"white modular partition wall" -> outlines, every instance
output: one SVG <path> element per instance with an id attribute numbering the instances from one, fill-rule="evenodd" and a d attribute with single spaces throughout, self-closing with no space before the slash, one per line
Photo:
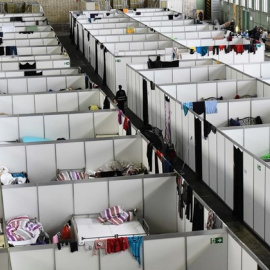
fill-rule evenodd
<path id="1" fill-rule="evenodd" d="M 11 23 L 15 22 L 13 20 L 14 16 L 15 18 L 19 18 L 21 19 L 21 22 L 37 21 L 42 21 L 46 20 L 46 18 L 43 13 L 37 14 L 36 12 L 35 16 L 33 13 L 32 16 L 24 16 L 24 13 L 17 13 L 16 16 L 14 12 L 13 14 L 9 14 L 13 16 L 1 17 L 0 18 L 0 23 L 7 22 L 5 23 L 11 22 Z M 20 21 L 16 21 L 19 22 L 20 22 Z"/>
<path id="2" fill-rule="evenodd" d="M 79 50 L 82 52 L 83 52 L 84 40 L 84 29 L 86 28 L 85 26 L 94 24 L 94 26 L 90 28 L 96 28 L 96 25 L 104 24 L 119 23 L 131 23 L 135 21 L 130 18 L 126 17 L 119 17 L 113 18 L 109 17 L 111 18 L 92 19 L 89 23 L 89 19 L 77 19 L 77 26 L 75 31 L 75 35 L 77 35 L 77 42 L 74 43 L 79 46 Z M 99 28 L 98 25 L 97 28 Z"/>
<path id="3" fill-rule="evenodd" d="M 109 207 L 117 205 L 121 205 L 127 210 L 137 209 L 139 214 L 146 220 L 153 234 L 164 233 L 177 233 L 176 218 L 176 199 L 175 180 L 176 176 L 172 174 L 162 174 L 154 176 L 142 175 L 124 177 L 102 178 L 96 179 L 61 182 L 53 182 L 45 184 L 3 187 L 3 195 L 5 214 L 6 221 L 25 212 L 28 216 L 37 218 L 51 237 L 60 230 L 65 223 L 74 215 L 96 214 Z M 16 207 L 10 207 L 10 200 L 16 196 Z M 166 199 L 166 203 L 159 200 L 161 193 Z M 167 218 L 168 222 L 164 223 L 159 215 Z M 159 206 L 159 211 L 155 211 L 155 206 Z M 49 202 L 47 195 L 51 194 Z M 76 239 L 79 245 L 81 239 Z M 64 205 L 66 205 L 65 209 L 61 210 Z M 24 194 L 28 196 L 24 200 Z"/>
<path id="4" fill-rule="evenodd" d="M 14 32 L 16 33 L 24 31 L 33 31 L 34 33 L 39 32 L 44 32 L 53 31 L 53 30 L 52 26 L 48 25 L 24 25 L 20 26 L 15 25 L 13 29 L 12 27 L 12 31 L 5 31 L 5 32 L 4 36 L 7 32 L 9 34 Z M 0 25 L 1 32 L 3 32 L 5 29 Z"/>
<path id="5" fill-rule="evenodd" d="M 168 26 L 175 28 L 170 31 L 182 31 L 186 32 L 205 31 L 210 31 L 214 30 L 213 25 L 207 24 L 201 24 L 183 25 L 183 21 L 179 20 L 175 21 L 176 20 L 169 20 L 165 21 L 152 21 L 144 22 L 146 21 L 142 22 L 149 27 L 150 27 L 159 32 L 163 33 L 163 28 L 168 31 Z"/>
<path id="6" fill-rule="evenodd" d="M 18 56 L 37 55 L 57 54 L 61 54 L 63 49 L 62 48 L 62 47 L 58 45 L 44 46 L 30 46 L 32 47 L 27 46 L 23 45 L 25 46 L 18 46 L 17 48 L 17 52 Z"/>
<path id="7" fill-rule="evenodd" d="M 89 110 L 89 106 L 93 105 L 97 105 L 98 107 L 103 108 L 105 96 L 100 89 L 92 89 L 91 91 L 87 90 L 65 91 L 56 92 L 36 93 L 15 94 L 9 95 L 10 94 L 0 95 L 0 101 L 1 113 L 10 115 L 15 114 L 23 114 L 44 113 L 48 113 L 70 111 L 84 111 Z M 115 108 L 110 102 L 110 109 Z"/>
<path id="8" fill-rule="evenodd" d="M 231 64 L 230 66 L 247 74 L 254 77 L 259 78 L 269 78 L 270 76 L 270 71 L 269 67 L 270 63 L 267 61 L 263 62 L 262 62 L 243 64 Z"/>
<path id="9" fill-rule="evenodd" d="M 43 46 L 54 45 L 58 45 L 59 43 L 59 42 L 56 37 L 42 38 L 31 38 L 29 39 L 26 37 L 18 39 L 7 39 L 3 40 L 2 46 Z"/>
<path id="10" fill-rule="evenodd" d="M 46 26 L 48 24 L 46 18 L 44 17 L 46 19 L 42 20 L 33 20 L 22 22 L 18 21 L 12 22 L 1 22 L 0 25 L 2 28 L 3 32 L 10 32 L 12 26 L 12 29 L 14 29 L 14 27 L 21 27 L 26 26 L 24 27 L 31 26 L 35 26 L 37 25 L 42 26 Z"/>
<path id="11" fill-rule="evenodd" d="M 215 230 L 200 234 L 194 233 L 165 235 L 144 237 L 141 258 L 142 264 L 140 268 L 146 270 L 150 270 L 154 269 L 161 270 L 165 268 L 169 270 L 189 270 L 200 269 L 204 270 L 213 269 L 228 270 L 232 269 L 245 270 L 257 270 L 258 266 L 263 270 L 268 270 L 261 262 L 258 262 L 256 257 L 245 246 L 238 243 L 231 234 L 223 230 Z M 104 270 L 109 269 L 113 264 L 119 269 L 129 269 L 134 270 L 139 268 L 138 262 L 134 259 L 129 251 L 106 255 L 100 252 L 96 256 L 92 255 L 92 251 L 87 250 L 83 247 L 79 247 L 78 252 L 71 253 L 69 247 L 63 247 L 60 251 L 53 245 L 48 245 L 44 246 L 37 246 L 21 248 L 15 247 L 10 249 L 11 264 L 13 270 L 35 270 L 37 267 L 42 270 L 65 269 L 72 269 L 80 267 L 83 269 L 89 267 Z M 209 244 L 213 239 L 222 239 L 222 244 Z"/>
<path id="12" fill-rule="evenodd" d="M 31 17 L 42 16 L 45 14 L 42 12 L 36 12 L 32 13 L 10 13 L 0 14 L 0 18 L 5 18 L 20 17 L 26 18 L 27 17 Z"/>
<path id="13" fill-rule="evenodd" d="M 106 74 L 107 84 L 113 92 L 117 89 L 120 83 L 125 89 L 126 85 L 126 79 L 123 73 L 126 73 L 126 65 L 129 63 L 133 63 L 140 62 L 148 60 L 149 56 L 153 56 L 155 59 L 157 54 L 164 54 L 167 50 L 169 55 L 170 60 L 172 56 L 172 50 L 174 43 L 171 41 L 146 41 L 144 42 L 130 42 L 108 43 L 103 43 L 103 46 L 95 45 L 97 52 L 95 50 L 91 50 L 91 64 L 96 70 L 98 67 L 98 73 L 101 78 L 104 78 L 104 65 L 105 61 L 106 61 Z M 107 48 L 108 52 L 104 53 L 104 49 Z M 96 53 L 97 57 L 98 62 L 96 67 Z M 106 60 L 104 60 L 104 54 Z"/>
<path id="14" fill-rule="evenodd" d="M 28 69 L 26 70 L 22 69 L 18 70 L 0 71 L 0 78 L 13 77 L 18 77 L 29 76 L 33 72 L 41 73 L 40 75 L 46 76 L 59 75 L 77 75 L 81 73 L 81 69 L 78 67 L 68 67 L 64 68 L 46 69 Z M 27 72 L 30 71 L 30 72 L 28 75 Z"/>
<path id="15" fill-rule="evenodd" d="M 54 31 L 50 30 L 51 31 L 36 32 L 32 32 L 28 33 L 27 31 L 13 32 L 7 32 L 3 35 L 2 39 L 4 43 L 6 41 L 4 40 L 15 39 L 30 39 L 47 38 L 52 38 L 56 37 L 56 35 Z"/>
<path id="16" fill-rule="evenodd" d="M 159 55 L 161 61 L 171 61 L 172 54 L 170 53 L 166 53 L 167 50 L 163 50 L 155 50 L 133 51 L 127 51 L 118 53 L 118 55 L 112 54 L 111 52 L 107 52 L 105 58 L 106 56 L 106 83 L 113 93 L 117 93 L 118 85 L 122 85 L 123 89 L 127 90 L 127 77 L 122 75 L 125 73 L 127 65 L 135 63 L 147 62 L 150 57 L 153 61 L 156 60 L 157 55 Z M 104 73 L 103 61 L 99 66 L 100 73 L 102 78 L 103 78 L 102 68 Z M 172 48 L 168 48 L 171 53 Z"/>
<path id="17" fill-rule="evenodd" d="M 34 56 L 18 56 L 13 58 L 7 56 L 2 58 L 2 60 L 0 57 L 0 70 L 5 72 L 14 70 L 18 71 L 20 68 L 20 64 L 24 64 L 29 63 L 31 64 L 36 63 L 36 69 L 42 69 L 65 68 L 70 67 L 70 59 L 68 56 L 62 55 L 38 55 Z"/>
<path id="18" fill-rule="evenodd" d="M 182 54 L 182 59 L 189 59 L 192 57 L 196 59 L 207 58 L 215 58 L 215 59 L 227 64 L 242 63 L 252 63 L 263 62 L 264 60 L 264 45 L 261 45 L 261 46 L 257 48 L 256 53 L 250 52 L 246 49 L 242 54 L 240 53 L 237 54 L 235 51 L 231 51 L 227 53 L 223 50 L 219 51 L 219 54 L 213 54 L 212 52 L 203 56 L 198 53 L 194 53 L 192 56 L 188 53 Z M 209 42 L 208 42 L 203 45 L 204 40 L 203 39 L 201 40 L 185 40 L 186 42 L 178 40 L 175 40 L 180 43 L 178 44 L 185 45 L 188 47 L 205 46 L 207 47 L 212 46 L 213 41 Z M 227 41 L 219 41 L 223 43 L 218 45 L 226 45 Z M 218 40 L 214 42 L 218 44 Z"/>
<path id="19" fill-rule="evenodd" d="M 82 18 L 90 18 L 91 15 L 95 14 L 94 16 L 98 18 L 123 16 L 121 15 L 123 14 L 118 12 L 120 11 L 114 9 L 110 10 L 105 10 L 85 11 L 70 11 L 69 15 L 70 35 L 71 38 L 73 43 L 77 44 L 78 40 L 77 31 L 77 19 Z M 99 21 L 98 19 L 97 22 Z"/>
<path id="20" fill-rule="evenodd" d="M 67 88 L 71 88 L 71 90 L 78 90 L 85 89 L 86 85 L 85 78 L 85 74 L 80 74 L 78 75 L 66 75 L 44 76 L 20 77 L 0 78 L 0 82 L 1 92 L 10 94 L 21 93 L 27 93 L 42 92 L 53 91 L 66 90 Z"/>
<path id="21" fill-rule="evenodd" d="M 166 74 L 155 77 L 153 75 L 147 77 L 148 106 L 149 106 L 148 114 L 152 125 L 165 129 L 164 96 L 170 96 L 172 140 L 175 144 L 179 157 L 185 160 L 188 165 L 192 170 L 196 171 L 195 139 L 195 128 L 194 123 L 196 119 L 199 119 L 203 125 L 203 119 L 195 114 L 191 111 L 185 116 L 183 111 L 181 102 L 176 100 L 176 87 L 172 88 L 167 87 L 166 91 L 161 91 L 157 85 L 152 91 L 149 83 L 151 80 L 158 85 L 162 79 L 166 80 L 170 75 Z M 258 161 L 258 158 L 249 155 L 254 147 L 261 152 L 256 155 L 261 155 L 266 154 L 269 149 L 269 132 L 261 130 L 252 127 L 245 129 L 252 133 L 258 142 L 267 144 L 259 148 L 256 143 L 251 141 L 249 151 L 244 156 L 244 190 L 243 188 L 245 206 L 243 207 L 245 222 L 269 244 L 270 234 L 268 230 L 268 209 L 267 198 L 265 192 L 267 183 L 263 184 L 268 174 L 268 165 L 264 165 L 263 161 Z M 225 203 L 232 209 L 234 209 L 234 171 L 233 161 L 234 145 L 243 145 L 243 135 L 236 136 L 236 132 L 242 130 L 242 128 L 229 129 L 234 133 L 233 139 L 230 139 L 222 133 L 217 130 L 216 134 L 211 132 L 205 140 L 203 130 L 201 135 L 202 151 L 202 178 L 205 183 L 216 192 Z M 226 106 L 230 107 L 231 116 L 236 116 L 238 112 L 240 117 L 251 111 L 253 116 L 258 116 L 263 115 L 263 110 L 267 110 L 268 102 L 262 99 L 256 100 L 249 100 L 231 101 L 227 103 L 219 102 L 225 106 L 220 106 L 218 115 L 225 114 L 227 118 L 222 120 L 225 125 L 228 120 L 226 113 Z M 127 91 L 129 95 L 129 103 L 136 114 L 142 115 L 141 106 L 135 100 L 142 102 L 142 80 L 144 76 L 138 73 L 133 74 L 134 69 L 128 76 L 128 83 Z M 256 87 L 256 80 L 238 80 L 234 82 L 231 91 L 236 87 L 236 82 L 241 89 L 241 93 L 245 93 L 243 89 L 250 89 L 250 95 Z M 191 83 L 190 88 L 186 83 L 185 88 L 186 92 L 181 95 L 184 102 L 192 100 L 192 94 L 195 98 L 198 84 L 195 88 Z M 201 96 L 206 98 L 205 92 L 212 95 L 209 84 L 201 84 Z M 211 124 L 218 120 L 217 115 L 213 114 L 208 119 Z M 224 91 L 228 88 L 230 81 L 226 81 L 223 85 Z M 264 116 L 264 121 L 268 121 L 267 112 Z M 257 182 L 259 183 L 253 193 L 253 188 Z M 155 71 L 148 70 L 146 73 Z M 258 137 L 259 133 L 263 138 Z M 155 78 L 159 80 L 157 84 Z M 152 102 L 155 106 L 151 106 Z M 239 111 L 240 105 L 242 109 Z"/>
<path id="22" fill-rule="evenodd" d="M 224 65 L 200 65 L 203 62 L 190 61 L 192 62 L 187 61 L 185 66 L 179 68 L 155 69 L 141 70 L 137 72 L 135 69 L 143 67 L 139 65 L 127 65 L 127 91 L 129 98 L 129 107 L 140 117 L 142 117 L 142 82 L 144 77 L 148 82 L 150 88 L 150 83 L 151 81 L 162 88 L 171 96 L 179 101 L 188 102 L 200 100 L 201 98 L 218 97 L 222 96 L 226 99 L 230 99 L 234 98 L 236 94 L 243 95 L 256 95 L 256 80 L 248 77 L 240 80 L 233 79 L 227 72 L 227 67 Z M 198 66 L 188 66 L 188 63 L 199 65 Z M 151 95 L 154 91 L 150 91 Z"/>
<path id="23" fill-rule="evenodd" d="M 118 124 L 118 111 L 97 110 L 97 111 L 70 112 L 38 114 L 0 116 L 0 123 L 1 123 L 8 128 L 0 132 L 0 142 L 10 142 L 18 140 L 24 142 L 24 137 L 34 137 L 43 138 L 49 140 L 56 140 L 59 138 L 65 138 L 66 140 L 75 139 L 87 139 L 102 135 L 111 136 L 119 136 L 119 128 L 123 126 Z M 104 122 L 111 123 L 103 127 L 99 124 Z M 22 98 L 20 102 L 24 102 Z"/>
<path id="24" fill-rule="evenodd" d="M 77 40 L 77 44 L 78 48 L 80 48 L 81 52 L 83 50 L 84 38 L 84 29 L 87 29 L 88 31 L 100 29 L 106 29 L 111 28 L 115 29 L 120 28 L 127 28 L 131 27 L 134 28 L 141 27 L 145 26 L 140 23 L 135 21 L 131 21 L 131 22 L 105 23 L 98 23 L 94 24 L 88 23 L 89 24 L 84 24 L 81 26 L 81 30 L 77 29 L 78 27 L 79 29 L 79 24 L 76 25 L 78 26 L 74 29 L 76 30 L 75 33 L 74 33 Z"/>
<path id="25" fill-rule="evenodd" d="M 106 29 L 95 29 L 87 30 L 89 29 L 84 29 L 83 44 L 82 52 L 83 52 L 86 59 L 90 62 L 91 62 L 90 57 L 90 42 L 91 36 L 98 36 L 102 35 L 110 37 L 108 36 L 113 35 L 126 35 L 122 37 L 124 38 L 130 38 L 126 36 L 133 35 L 127 33 L 127 28 L 108 28 Z M 150 28 L 146 27 L 137 27 L 132 29 L 135 29 L 133 30 L 135 34 L 154 34 L 153 29 L 151 30 Z"/>
<path id="26" fill-rule="evenodd" d="M 122 136 L 118 137 L 114 137 L 95 139 L 67 141 L 63 140 L 35 143 L 25 143 L 1 144 L 0 162 L 8 168 L 10 172 L 27 172 L 29 177 L 30 183 L 48 183 L 57 175 L 57 169 L 64 170 L 72 170 L 85 168 L 86 171 L 94 171 L 109 162 L 115 160 L 121 162 L 130 162 L 136 164 L 143 164 L 147 169 L 148 165 L 146 154 L 147 143 L 141 137 L 135 136 Z M 109 128 L 110 118 L 100 119 L 99 123 L 105 123 L 108 127 L 98 126 L 100 134 L 108 133 Z"/>
<path id="27" fill-rule="evenodd" d="M 260 157 L 269 153 L 269 125 L 256 126 L 240 127 L 221 129 L 220 137 L 224 137 L 220 144 L 220 149 L 226 142 L 232 146 L 236 144 L 243 153 L 243 171 L 244 169 L 243 180 L 244 185 L 243 188 L 243 196 L 244 202 L 243 217 L 246 224 L 251 228 L 269 245 L 270 241 L 269 220 L 270 213 L 269 204 L 269 171 L 270 173 L 269 163 L 265 163 Z"/>

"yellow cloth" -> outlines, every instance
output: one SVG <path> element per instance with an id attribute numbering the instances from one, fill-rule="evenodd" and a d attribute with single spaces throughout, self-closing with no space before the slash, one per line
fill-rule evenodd
<path id="1" fill-rule="evenodd" d="M 89 108 L 89 110 L 99 110 L 99 107 L 96 105 L 90 105 Z"/>

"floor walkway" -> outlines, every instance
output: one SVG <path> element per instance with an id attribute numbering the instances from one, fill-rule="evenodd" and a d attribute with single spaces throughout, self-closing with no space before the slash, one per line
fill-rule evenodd
<path id="1" fill-rule="evenodd" d="M 185 166 L 184 171 L 185 173 L 184 178 L 192 188 L 202 199 L 220 218 L 228 227 L 247 247 L 253 251 L 253 252 L 266 267 L 270 269 L 270 248 L 264 244 L 264 242 L 258 237 L 246 226 L 235 217 L 232 212 L 222 200 L 207 186 L 198 177 L 188 166 Z M 96 74 L 91 66 L 74 44 L 72 44 L 69 38 L 69 25 L 53 25 L 54 29 L 59 39 L 70 56 L 71 62 L 71 66 L 80 66 L 85 73 L 89 76 L 92 81 L 99 85 L 102 90 L 109 98 L 113 99 L 114 96 L 108 87 L 104 86 L 100 77 Z M 134 125 L 140 130 L 143 126 L 143 122 L 129 110 L 126 110 L 126 114 Z M 178 160 L 173 164 L 175 171 L 180 171 L 184 161 Z"/>

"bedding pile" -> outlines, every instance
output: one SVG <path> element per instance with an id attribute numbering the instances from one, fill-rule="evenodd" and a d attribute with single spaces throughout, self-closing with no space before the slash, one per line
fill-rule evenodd
<path id="1" fill-rule="evenodd" d="M 29 183 L 29 180 L 27 175 L 25 172 L 17 173 L 10 173 L 8 168 L 4 166 L 0 166 L 0 176 L 1 184 L 4 185 L 22 184 Z"/>
<path id="2" fill-rule="evenodd" d="M 104 164 L 104 165 L 97 169 L 93 171 L 94 170 L 88 170 L 87 173 L 89 176 L 89 178 L 110 177 L 117 176 L 121 176 L 134 175 L 143 174 L 147 173 L 147 172 L 146 168 L 142 165 L 143 164 L 137 165 L 131 162 L 127 162 L 123 161 L 124 162 L 115 161 L 111 161 Z"/>
<path id="3" fill-rule="evenodd" d="M 26 215 L 22 215 L 24 216 L 19 216 L 11 219 L 7 221 L 6 228 L 6 233 L 8 241 L 8 243 L 14 245 L 14 246 L 21 245 L 28 245 L 37 243 L 41 244 L 45 244 L 47 242 L 43 241 L 38 241 L 39 236 L 40 238 L 41 233 L 44 233 L 43 227 L 40 223 L 35 221 L 35 222 L 31 221 L 29 217 Z"/>

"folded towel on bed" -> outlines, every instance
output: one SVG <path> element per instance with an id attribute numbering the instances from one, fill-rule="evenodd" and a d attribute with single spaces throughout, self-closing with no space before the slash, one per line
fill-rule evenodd
<path id="1" fill-rule="evenodd" d="M 115 225 L 117 225 L 121 224 L 127 220 L 128 220 L 129 216 L 129 213 L 125 211 L 124 210 L 122 206 L 117 205 L 117 206 L 112 207 L 105 210 L 101 212 L 99 218 L 98 216 L 98 220 L 102 223 L 109 222 Z"/>

